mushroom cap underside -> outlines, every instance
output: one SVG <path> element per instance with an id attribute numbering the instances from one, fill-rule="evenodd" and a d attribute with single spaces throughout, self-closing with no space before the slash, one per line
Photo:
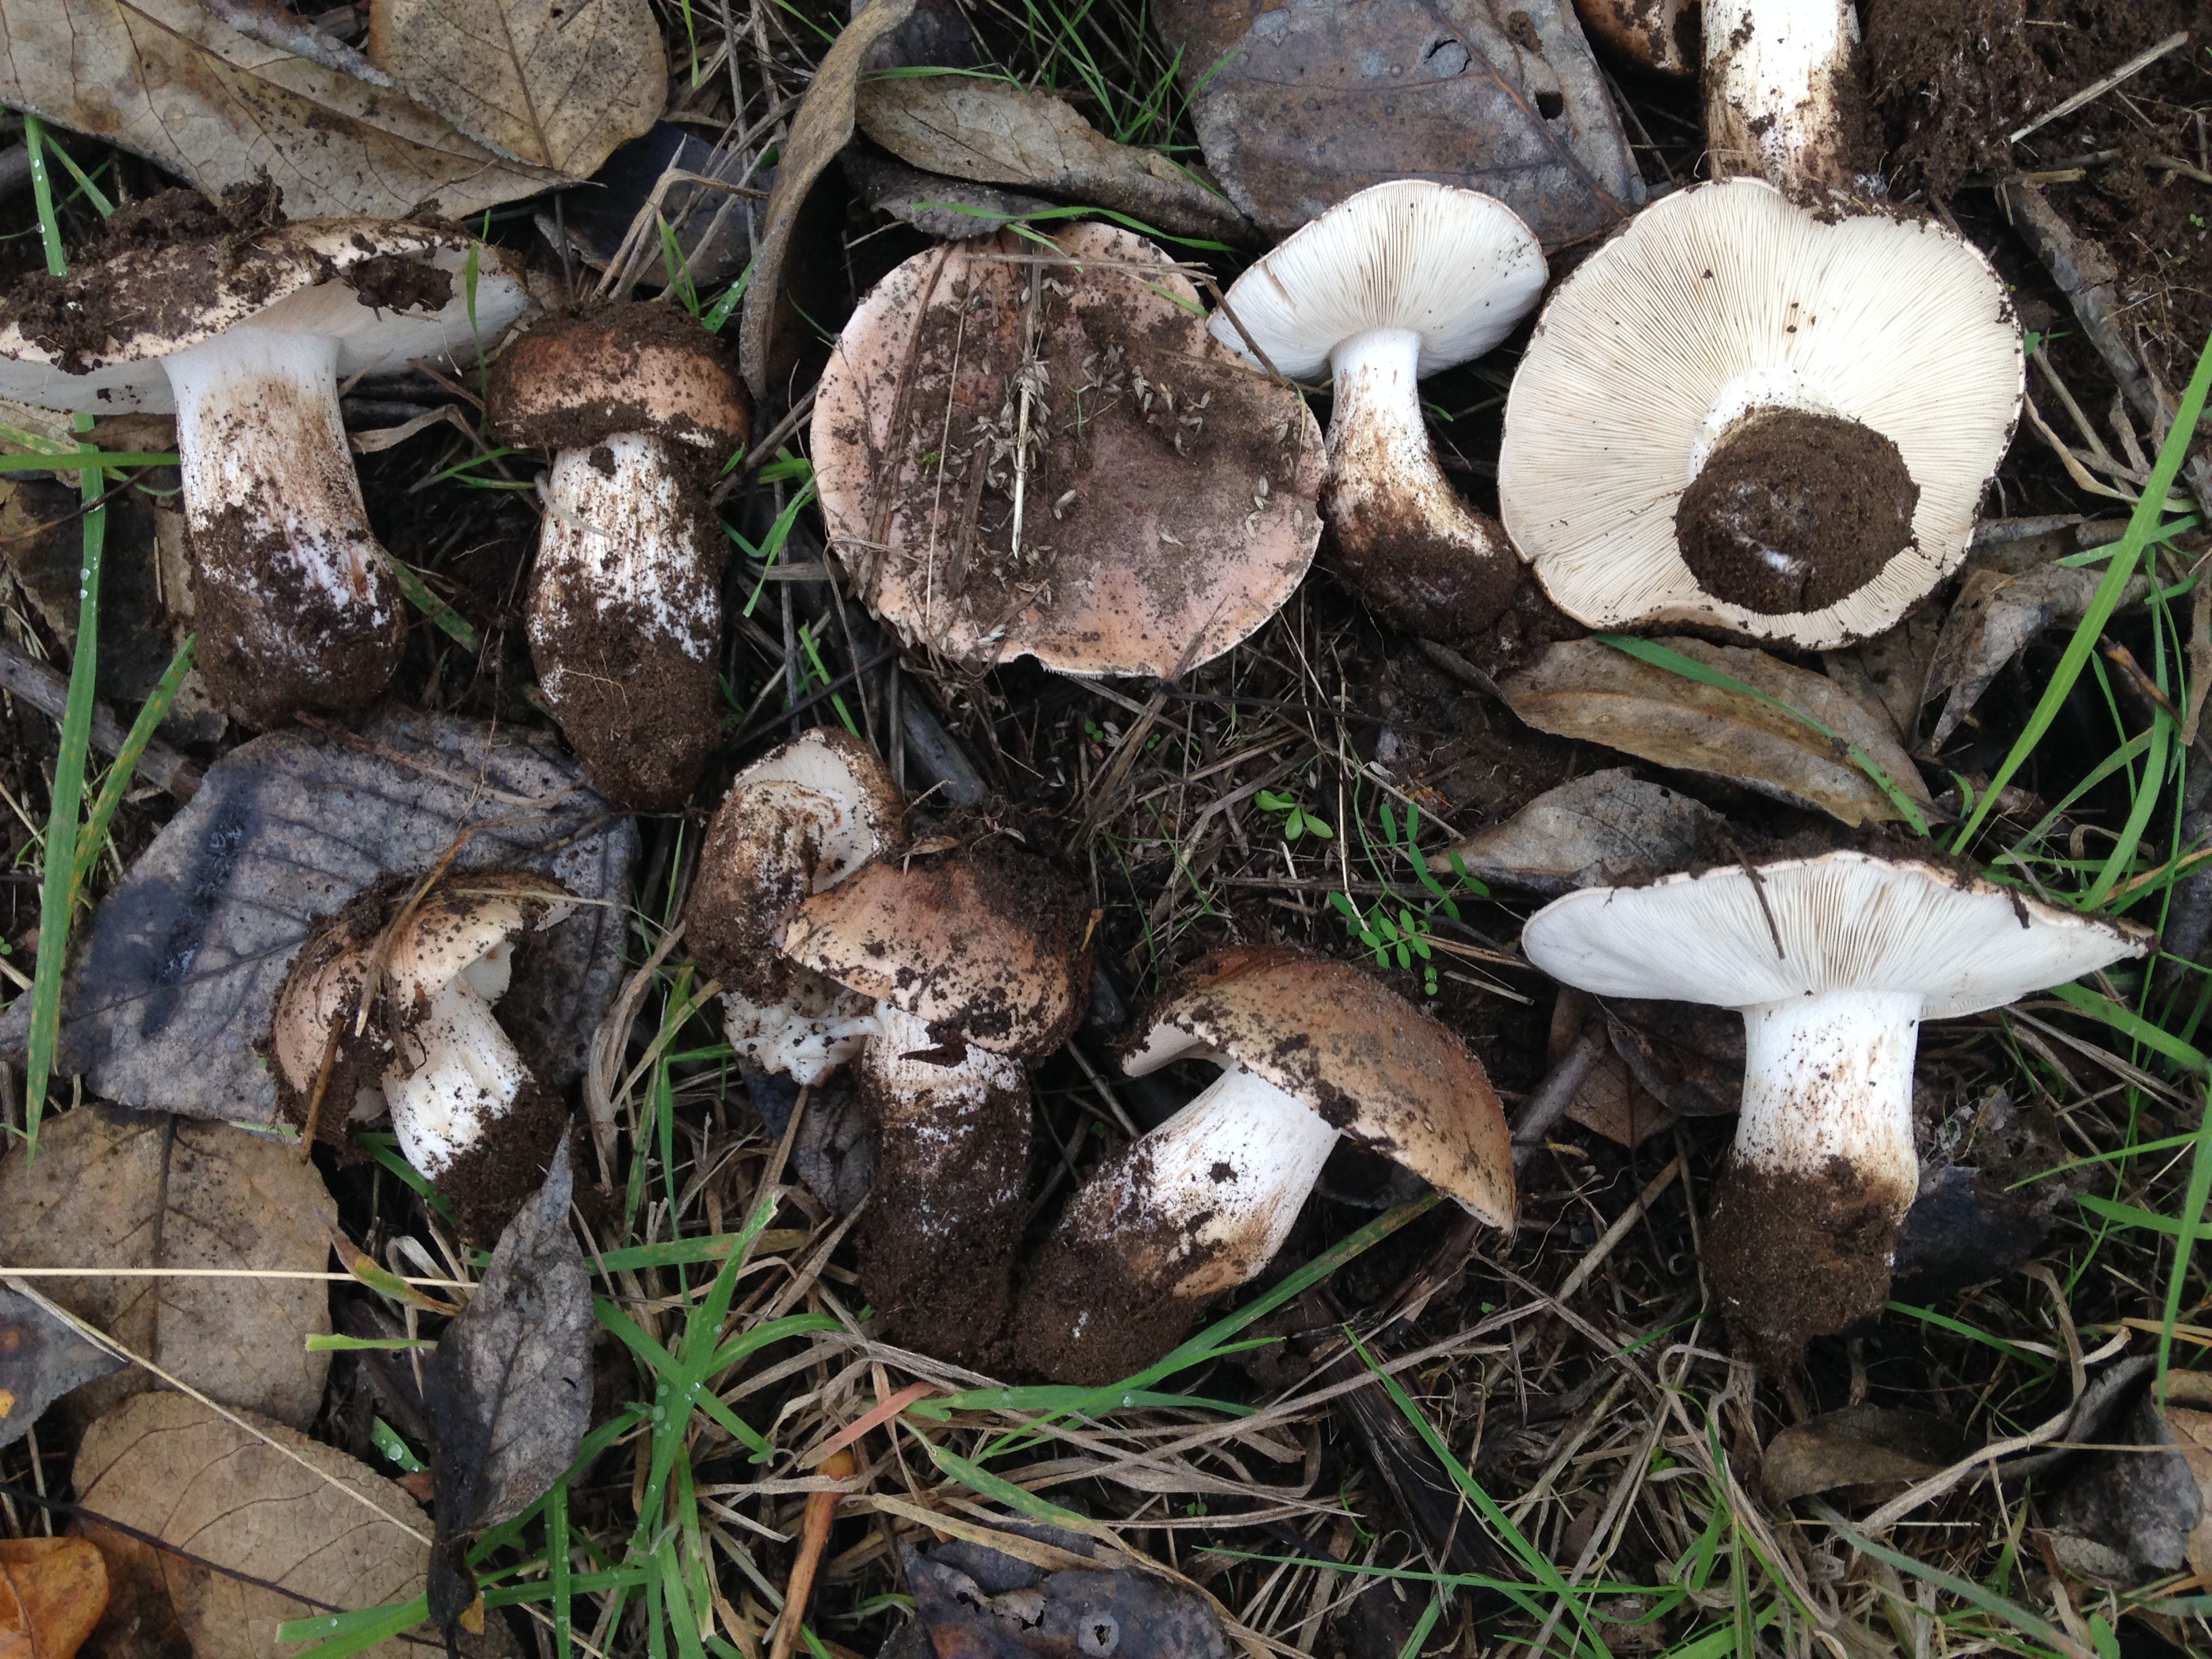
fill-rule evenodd
<path id="1" fill-rule="evenodd" d="M 1315 1110 L 1341 1134 L 1397 1162 L 1493 1226 L 1511 1227 L 1516 1203 L 1510 1138 L 1501 1104 L 1480 1061 L 1452 1032 L 1358 968 L 1285 947 L 1245 947 L 1220 952 L 1199 963 L 1140 1017 L 1121 1060 L 1125 1073 L 1140 1076 L 1181 1059 L 1214 1056 L 1231 1060 Z"/>
<path id="2" fill-rule="evenodd" d="M 34 338 L 36 326 L 0 308 L 0 395 L 40 407 L 119 410 L 173 411 L 174 401 L 161 360 L 244 325 L 334 338 L 340 379 L 380 368 L 403 369 L 411 360 L 471 361 L 492 346 L 530 301 L 520 268 L 498 250 L 473 241 L 464 231 L 356 217 L 304 221 L 261 233 L 236 246 L 220 241 L 191 240 L 131 250 L 73 277 L 76 305 L 106 321 L 105 337 L 96 345 Z M 433 268 L 450 277 L 450 295 L 433 310 L 372 303 L 377 291 L 362 268 L 372 261 L 399 260 Z M 477 261 L 473 289 L 465 278 L 472 248 Z M 350 280 L 372 288 L 365 299 Z"/>
<path id="3" fill-rule="evenodd" d="M 1357 336 L 1380 331 L 1411 331 L 1421 337 L 1418 371 L 1423 376 L 1481 356 L 1504 338 L 1533 307 L 1544 289 L 1548 270 L 1540 241 L 1510 207 L 1481 192 L 1418 179 L 1376 184 L 1345 198 L 1286 238 L 1237 279 L 1210 326 L 1215 337 L 1241 355 L 1248 355 L 1247 333 L 1279 373 L 1299 380 L 1322 378 L 1337 346 Z"/>
<path id="4" fill-rule="evenodd" d="M 924 252 L 896 269 L 865 296 L 842 332 L 820 382 L 811 423 L 811 451 L 830 542 L 873 609 L 908 641 L 981 666 L 1029 655 L 1061 673 L 1170 675 L 1212 659 L 1249 636 L 1291 597 L 1310 567 L 1321 534 L 1322 432 L 1294 389 L 1255 369 L 1207 335 L 1195 289 L 1154 243 L 1109 226 L 1080 222 L 1054 239 L 1063 264 L 1033 242 L 1003 237 Z"/>
<path id="5" fill-rule="evenodd" d="M 2068 911 L 1935 863 L 1843 850 L 1815 857 L 1669 876 L 1645 886 L 1583 890 L 1553 902 L 1523 925 L 1522 946 L 1532 963 L 1553 978 L 1599 995 L 1674 1000 L 1739 1009 L 1848 989 L 1922 995 L 1924 1018 L 1957 1018 L 2000 1006 L 2148 951 L 2152 936 L 2135 925 Z"/>
<path id="6" fill-rule="evenodd" d="M 750 431 L 750 399 L 722 343 L 678 305 L 661 302 L 617 306 L 548 319 L 533 326 L 505 349 L 490 371 L 488 409 L 495 436 L 501 441 L 531 447 L 583 448 L 616 434 L 641 433 L 691 446 L 718 457 L 745 443 Z"/>
<path id="7" fill-rule="evenodd" d="M 2002 283 L 1981 252 L 1939 226 L 1873 213 L 1825 221 L 1756 179 L 1686 188 L 1647 208 L 1563 283 L 1543 310 L 1509 393 L 1498 475 L 1502 522 L 1557 605 L 1591 628 L 1696 623 L 1812 648 L 1830 648 L 1888 629 L 1966 556 L 1982 494 L 2008 447 L 2025 391 L 2021 332 Z M 1820 611 L 1760 614 L 1702 590 L 1676 541 L 1677 505 L 1708 454 L 1740 418 L 1763 409 L 1794 410 L 1862 423 L 1895 444 L 1918 490 L 1910 541 L 1865 585 Z"/>

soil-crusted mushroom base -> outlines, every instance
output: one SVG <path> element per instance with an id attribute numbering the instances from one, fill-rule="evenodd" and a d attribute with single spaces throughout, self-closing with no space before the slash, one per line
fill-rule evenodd
<path id="1" fill-rule="evenodd" d="M 1759 1364 L 1780 1370 L 1795 1365 L 1810 1336 L 1843 1330 L 1881 1311 L 1888 1299 L 1892 1265 L 1911 1192 L 1899 1194 L 1888 1182 L 1869 1180 L 1854 1164 L 1838 1157 L 1819 1172 L 1801 1175 L 1751 1169 L 1733 1158 L 1717 1184 L 1704 1241 L 1706 1266 L 1731 1334 Z"/>

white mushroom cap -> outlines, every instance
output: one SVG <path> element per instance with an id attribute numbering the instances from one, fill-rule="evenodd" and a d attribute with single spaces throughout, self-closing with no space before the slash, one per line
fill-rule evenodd
<path id="1" fill-rule="evenodd" d="M 1824 222 L 1759 179 L 1735 179 L 1684 190 L 1649 207 L 1561 285 L 1544 310 L 1510 392 L 1499 465 L 1500 517 L 1515 544 L 1560 609 L 1592 628 L 1698 623 L 1814 649 L 1830 648 L 1886 630 L 1966 558 L 1982 493 L 2007 449 L 2025 391 L 2021 333 L 2002 283 L 1983 254 L 1940 227 L 1869 214 Z M 1819 611 L 1761 615 L 1702 591 L 1676 544 L 1675 512 L 1683 492 L 1740 416 L 1778 407 L 1858 422 L 1895 444 L 1919 491 L 1909 544 L 1865 586 Z"/>
<path id="2" fill-rule="evenodd" d="M 1227 295 L 1228 308 L 1280 373 L 1297 380 L 1319 379 L 1340 344 L 1378 330 L 1419 334 L 1418 373 L 1425 376 L 1481 356 L 1504 339 L 1535 302 L 1547 276 L 1540 243 L 1513 210 L 1491 196 L 1425 180 L 1407 179 L 1372 185 L 1342 200 L 1285 240 L 1237 281 Z M 1219 312 L 1209 325 L 1216 339 L 1249 357 L 1243 331 Z"/>
<path id="3" fill-rule="evenodd" d="M 2077 914 L 1931 864 L 1844 851 L 1808 859 L 1672 876 L 1644 887 L 1584 890 L 1553 902 L 1524 925 L 1522 944 L 1531 963 L 1554 978 L 1602 996 L 1678 1000 L 1739 1009 L 1849 990 L 1918 996 L 1923 1018 L 1955 1018 L 1995 1007 L 2148 951 L 2150 936 L 2132 925 Z"/>

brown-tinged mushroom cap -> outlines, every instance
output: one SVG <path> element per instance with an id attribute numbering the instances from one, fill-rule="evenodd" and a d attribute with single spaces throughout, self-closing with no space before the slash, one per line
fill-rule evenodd
<path id="1" fill-rule="evenodd" d="M 1089 905 L 1080 890 L 1038 857 L 996 840 L 944 854 L 883 859 L 797 906 L 782 929 L 781 949 L 793 961 L 994 1053 L 1036 1057 L 1058 1048 L 1087 1007 L 1091 963 Z"/>
<path id="2" fill-rule="evenodd" d="M 1576 9 L 1590 39 L 1610 52 L 1638 67 L 1674 79 L 1690 79 L 1698 74 L 1700 58 L 1698 0 L 1576 0 Z"/>
<path id="3" fill-rule="evenodd" d="M 981 665 L 1028 655 L 1063 673 L 1169 675 L 1217 657 L 1259 629 L 1294 591 L 1310 567 L 1320 534 L 1321 433 L 1297 392 L 1209 338 L 1195 290 L 1158 246 L 1122 230 L 1083 222 L 1054 238 L 1058 254 L 1012 234 L 918 254 L 872 289 L 845 328 L 821 380 L 812 421 L 812 455 L 832 544 L 870 605 L 907 640 Z"/>
<path id="4" fill-rule="evenodd" d="M 1121 1063 L 1127 1075 L 1142 1075 L 1178 1060 L 1218 1053 L 1310 1108 L 1340 1134 L 1399 1162 L 1491 1225 L 1510 1229 L 1516 1204 L 1509 1133 L 1499 1102 L 1480 1061 L 1443 1026 L 1358 968 L 1285 947 L 1243 947 L 1205 959 L 1150 1010 Z"/>
<path id="5" fill-rule="evenodd" d="M 690 446 L 717 459 L 744 444 L 750 431 L 750 400 L 733 363 L 718 339 L 673 303 L 639 303 L 553 318 L 533 327 L 507 348 L 491 368 L 487 408 L 494 435 L 501 442 L 529 447 L 585 449 L 615 434 L 642 434 Z"/>

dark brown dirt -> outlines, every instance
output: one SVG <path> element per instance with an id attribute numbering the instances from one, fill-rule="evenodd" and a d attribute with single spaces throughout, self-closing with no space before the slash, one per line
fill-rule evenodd
<path id="1" fill-rule="evenodd" d="M 1796 410 L 1778 410 L 1749 416 L 1724 437 L 1680 500 L 1675 528 L 1683 558 L 1706 592 L 1767 616 L 1823 610 L 1867 584 L 1911 540 L 1911 519 L 1919 492 L 1894 442 L 1860 422 Z"/>
<path id="2" fill-rule="evenodd" d="M 1020 1368 L 1060 1382 L 1099 1387 L 1133 1376 L 1161 1358 L 1183 1339 L 1207 1304 L 1170 1296 L 1133 1275 L 1129 1263 L 1138 1241 L 1122 1240 L 1109 1245 L 1056 1233 L 1040 1255 L 1022 1288 L 1013 1332 L 1015 1362 Z M 1172 1226 L 1162 1220 L 1156 1253 L 1165 1255 L 1180 1249 L 1183 1241 Z"/>
<path id="3" fill-rule="evenodd" d="M 570 1131 L 571 1112 L 563 1098 L 532 1086 L 525 1091 L 507 1113 L 487 1124 L 477 1143 L 459 1155 L 432 1183 L 450 1206 L 464 1238 L 489 1248 L 520 1208 L 541 1188 L 561 1138 Z M 572 1165 L 584 1167 L 585 1147 L 572 1145 Z"/>
<path id="4" fill-rule="evenodd" d="M 362 304 L 380 311 L 435 313 L 450 301 L 454 289 L 453 274 L 423 260 L 397 254 L 382 254 L 363 259 L 344 272 L 344 279 Z"/>
<path id="5" fill-rule="evenodd" d="M 1407 504 L 1389 500 L 1364 489 L 1339 489 L 1332 482 L 1322 501 L 1332 568 L 1386 628 L 1452 643 L 1482 638 L 1513 602 L 1522 568 L 1500 526 L 1467 502 L 1460 505 L 1492 544 L 1486 557 L 1462 538 L 1441 533 L 1427 516 Z"/>
<path id="6" fill-rule="evenodd" d="M 1824 1176 L 1793 1179 L 1748 1170 L 1731 1158 L 1717 1183 L 1704 1240 L 1707 1272 L 1731 1333 L 1756 1361 L 1778 1371 L 1793 1367 L 1810 1337 L 1839 1332 L 1881 1311 L 1887 1300 L 1893 1261 L 1905 1205 L 1893 1193 L 1871 1188 L 1853 1167 L 1836 1158 Z"/>
<path id="7" fill-rule="evenodd" d="M 1938 198 L 1948 201 L 1970 176 L 2008 171 L 2011 157 L 2002 123 L 2021 125 L 2042 98 L 2045 73 L 2028 40 L 2026 0 L 1873 0 L 1869 9 L 1866 43 L 1873 95 L 1895 134 L 1891 162 L 1900 179 L 1917 182 Z"/>
<path id="8" fill-rule="evenodd" d="M 616 805 L 629 811 L 672 811 L 686 802 L 720 741 L 720 690 L 714 662 L 693 657 L 647 617 L 627 623 L 622 612 L 587 602 L 552 606 L 532 603 L 530 630 L 532 657 L 553 713 L 596 788 Z M 547 562 L 541 557 L 534 580 L 546 580 Z"/>
<path id="9" fill-rule="evenodd" d="M 184 628 L 166 602 L 158 562 L 158 523 L 153 499 L 137 490 L 128 490 L 108 501 L 101 562 L 100 624 L 97 656 L 98 695 L 112 707 L 130 708 L 143 702 L 167 666 Z M 65 641 L 75 639 L 83 544 L 81 495 L 76 486 L 34 475 L 20 475 L 0 487 L 0 558 L 31 598 L 40 616 Z M 174 489 L 175 473 L 165 468 L 148 482 Z"/>
<path id="10" fill-rule="evenodd" d="M 634 433 L 666 436 L 704 465 L 718 463 L 749 440 L 751 404 L 726 346 L 678 305 L 670 303 L 628 304 L 554 317 L 535 326 L 507 349 L 490 368 L 488 409 L 494 434 L 502 442 L 532 448 L 586 449 L 616 434 Z"/>
<path id="11" fill-rule="evenodd" d="M 981 1103 L 921 1093 L 904 1101 L 887 1100 L 873 1072 L 863 1071 L 862 1097 L 875 1139 L 875 1184 L 856 1239 L 860 1278 L 886 1340 L 988 1370 L 999 1365 L 1027 1208 L 1032 1114 L 1027 1088 L 994 1089 Z"/>

